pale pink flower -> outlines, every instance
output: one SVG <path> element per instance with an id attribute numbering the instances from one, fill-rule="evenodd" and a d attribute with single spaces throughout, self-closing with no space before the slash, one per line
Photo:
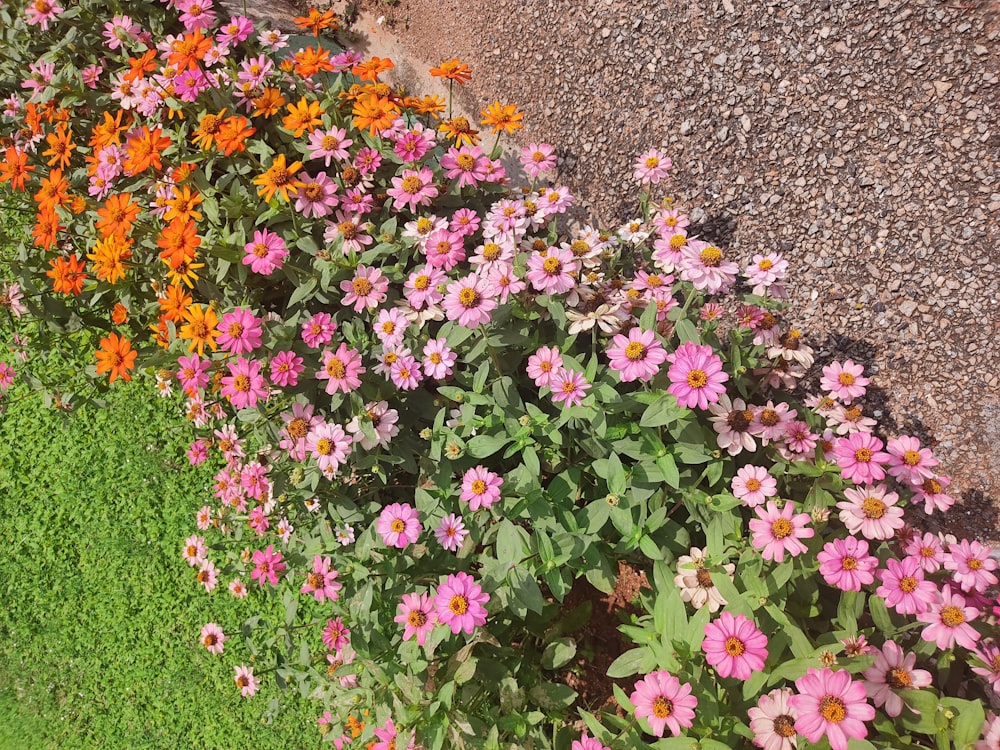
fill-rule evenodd
<path id="1" fill-rule="evenodd" d="M 190 565 L 196 567 L 200 566 L 206 559 L 208 549 L 205 543 L 205 538 L 197 535 L 186 538 L 184 543 L 183 556 L 186 562 Z"/>
<path id="2" fill-rule="evenodd" d="M 415 635 L 419 646 L 424 646 L 428 635 L 433 629 L 437 621 L 436 614 L 430 595 L 426 593 L 410 593 L 402 595 L 402 602 L 398 605 L 399 613 L 394 619 L 395 622 L 404 624 L 403 640 L 407 641 Z"/>
<path id="3" fill-rule="evenodd" d="M 422 364 L 425 375 L 436 380 L 442 380 L 451 375 L 458 356 L 449 347 L 445 338 L 429 339 L 423 348 L 424 357 Z"/>
<path id="4" fill-rule="evenodd" d="M 306 438 L 306 448 L 317 462 L 317 466 L 325 476 L 332 477 L 344 462 L 351 451 L 352 442 L 340 425 L 323 422 L 311 428 Z"/>
<path id="5" fill-rule="evenodd" d="M 485 168 L 489 160 L 478 146 L 464 145 L 460 148 L 451 147 L 441 159 L 440 163 L 448 180 L 457 180 L 458 187 L 475 186 L 486 178 Z"/>
<path id="6" fill-rule="evenodd" d="M 405 316 L 396 308 L 380 309 L 374 328 L 376 334 L 383 346 L 397 346 L 401 344 L 409 324 Z"/>
<path id="7" fill-rule="evenodd" d="M 942 650 L 953 648 L 956 643 L 970 650 L 975 649 L 980 634 L 969 623 L 981 614 L 975 607 L 968 606 L 965 597 L 957 593 L 952 593 L 950 586 L 946 584 L 928 610 L 917 615 L 918 620 L 927 626 L 920 632 L 923 640 L 936 643 L 937 647 Z"/>
<path id="8" fill-rule="evenodd" d="M 900 482 L 918 485 L 934 476 L 933 467 L 937 466 L 939 462 L 928 448 L 921 448 L 919 439 L 911 436 L 900 436 L 902 437 L 887 440 L 886 451 L 889 455 L 888 464 L 888 473 Z"/>
<path id="9" fill-rule="evenodd" d="M 875 710 L 867 701 L 864 683 L 853 681 L 849 672 L 810 668 L 805 676 L 794 682 L 799 693 L 788 700 L 798 714 L 795 724 L 795 730 L 806 737 L 811 743 L 817 743 L 824 734 L 829 740 L 832 750 L 847 750 L 850 738 L 864 739 L 869 732 L 864 722 L 874 720 Z"/>
<path id="10" fill-rule="evenodd" d="M 756 451 L 756 443 L 751 431 L 755 415 L 754 409 L 748 407 L 745 401 L 741 397 L 731 401 L 727 394 L 721 393 L 717 402 L 708 405 L 709 410 L 713 416 L 709 418 L 717 435 L 717 442 L 719 447 L 727 451 L 728 455 L 735 456 L 745 450 L 751 452 Z"/>
<path id="11" fill-rule="evenodd" d="M 738 470 L 736 475 L 731 482 L 731 486 L 734 496 L 741 500 L 742 504 L 752 508 L 764 503 L 766 499 L 772 497 L 777 494 L 777 480 L 763 467 L 751 465 L 746 465 Z"/>
<path id="12" fill-rule="evenodd" d="M 437 288 L 448 280 L 443 270 L 428 265 L 411 273 L 404 285 L 404 295 L 412 307 L 419 310 L 427 305 L 433 305 L 442 300 L 443 296 Z"/>
<path id="13" fill-rule="evenodd" d="M 713 294 L 727 291 L 734 283 L 740 267 L 735 263 L 724 260 L 721 249 L 704 241 L 696 240 L 688 240 L 681 250 L 680 270 L 681 278 L 692 283 L 695 289 Z"/>
<path id="14" fill-rule="evenodd" d="M 459 549 L 469 533 L 465 527 L 462 518 L 454 514 L 449 514 L 443 518 L 441 522 L 434 532 L 435 537 L 445 550 L 454 552 Z"/>
<path id="15" fill-rule="evenodd" d="M 222 654 L 224 650 L 224 643 L 227 637 L 220 626 L 213 622 L 204 625 L 200 632 L 200 641 L 210 653 L 217 655 Z"/>
<path id="16" fill-rule="evenodd" d="M 667 353 L 663 348 L 653 331 L 633 327 L 627 335 L 617 334 L 612 340 L 611 345 L 606 352 L 609 358 L 611 369 L 618 371 L 622 382 L 631 382 L 636 380 L 647 381 L 653 378 L 659 371 L 661 364 L 668 359 Z"/>
<path id="17" fill-rule="evenodd" d="M 228 584 L 228 589 L 233 596 L 238 599 L 243 599 L 249 594 L 245 586 L 239 578 L 236 578 Z"/>
<path id="18" fill-rule="evenodd" d="M 672 363 L 667 374 L 670 381 L 667 391 L 677 398 L 678 405 L 683 407 L 707 409 L 709 404 L 717 402 L 725 390 L 724 383 L 729 380 L 729 375 L 722 370 L 722 361 L 714 352 L 710 346 L 701 346 L 689 341 L 680 346 L 667 358 Z"/>
<path id="19" fill-rule="evenodd" d="M 660 149 L 650 149 L 638 157 L 634 165 L 633 178 L 644 185 L 655 185 L 666 178 L 672 166 L 672 161 Z"/>
<path id="20" fill-rule="evenodd" d="M 562 359 L 558 347 L 551 347 L 543 346 L 528 358 L 527 369 L 528 376 L 532 378 L 537 388 L 549 387 L 553 378 L 562 368 Z"/>
<path id="21" fill-rule="evenodd" d="M 942 568 L 948 556 L 943 547 L 941 538 L 937 535 L 928 532 L 921 535 L 916 535 L 906 544 L 905 551 L 908 556 L 914 558 L 926 573 L 935 573 Z"/>
<path id="22" fill-rule="evenodd" d="M 871 380 L 863 376 L 864 369 L 862 365 L 856 364 L 848 358 L 844 363 L 834 362 L 824 367 L 820 387 L 845 404 L 850 404 L 854 399 L 863 397 Z"/>
<path id="23" fill-rule="evenodd" d="M 789 702 L 793 692 L 789 687 L 773 690 L 759 697 L 757 705 L 749 709 L 750 728 L 754 735 L 752 741 L 755 746 L 768 750 L 795 750 L 797 745 L 794 725 L 798 714 Z"/>
<path id="24" fill-rule="evenodd" d="M 898 717 L 904 705 L 903 697 L 895 691 L 915 690 L 931 686 L 932 678 L 930 672 L 920 669 L 915 669 L 916 653 L 905 654 L 902 648 L 891 640 L 885 642 L 881 650 L 877 650 L 875 664 L 863 672 L 867 694 L 874 702 L 876 707 L 883 707 L 889 717 Z"/>
<path id="25" fill-rule="evenodd" d="M 943 475 L 936 475 L 926 479 L 920 485 L 915 485 L 911 503 L 915 505 L 924 502 L 924 512 L 930 514 L 936 511 L 945 511 L 955 503 L 954 499 L 944 491 L 951 483 L 950 477 Z"/>
<path id="26" fill-rule="evenodd" d="M 316 129 L 310 133 L 308 145 L 310 159 L 324 158 L 324 165 L 329 168 L 332 158 L 341 161 L 346 161 L 350 158 L 348 148 L 353 144 L 353 140 L 347 137 L 346 129 L 336 127 L 328 130 Z"/>
<path id="27" fill-rule="evenodd" d="M 872 540 L 890 540 L 905 524 L 903 517 L 903 509 L 897 505 L 899 499 L 898 494 L 890 491 L 882 484 L 875 486 L 867 485 L 863 487 L 845 488 L 844 493 L 846 500 L 836 503 L 840 511 L 840 519 L 853 536 L 860 532 L 866 538 Z"/>
<path id="28" fill-rule="evenodd" d="M 204 560 L 201 564 L 198 572 L 196 576 L 196 580 L 203 585 L 206 591 L 210 593 L 216 588 L 218 579 L 218 571 L 214 563 L 210 560 Z"/>
<path id="29" fill-rule="evenodd" d="M 303 171 L 299 177 L 300 183 L 295 189 L 292 195 L 295 199 L 294 209 L 307 218 L 320 218 L 332 213 L 339 203 L 339 199 L 337 195 L 337 184 L 324 172 L 320 172 L 314 177 Z"/>
<path id="30" fill-rule="evenodd" d="M 411 355 L 399 356 L 390 366 L 389 376 L 391 381 L 399 388 L 403 390 L 414 390 L 419 384 L 423 377 L 420 363 Z"/>
<path id="31" fill-rule="evenodd" d="M 556 162 L 556 158 L 553 147 L 549 144 L 532 142 L 522 149 L 520 157 L 521 164 L 529 177 L 536 178 L 542 173 L 554 169 Z"/>
<path id="32" fill-rule="evenodd" d="M 439 192 L 434 183 L 433 171 L 427 167 L 422 167 L 418 170 L 403 170 L 402 175 L 392 178 L 392 187 L 385 192 L 394 199 L 393 204 L 394 210 L 399 211 L 405 207 L 412 213 L 416 213 L 418 206 L 429 205 Z"/>
<path id="33" fill-rule="evenodd" d="M 877 571 L 882 584 L 876 589 L 876 594 L 884 599 L 887 606 L 902 614 L 920 614 L 928 610 L 938 597 L 938 591 L 933 582 L 926 580 L 918 558 L 911 556 L 900 561 L 890 558 L 886 562 L 886 569 Z"/>
<path id="34" fill-rule="evenodd" d="M 241 696 L 245 698 L 254 696 L 259 689 L 259 682 L 253 673 L 253 668 L 241 665 L 235 667 L 235 672 L 234 681 L 241 691 Z"/>
<path id="35" fill-rule="evenodd" d="M 755 548 L 762 550 L 762 558 L 782 564 L 786 552 L 793 558 L 808 550 L 800 539 L 812 538 L 816 532 L 808 526 L 812 519 L 808 513 L 795 513 L 794 505 L 790 500 L 779 510 L 776 502 L 769 500 L 764 507 L 753 508 L 757 518 L 749 520 L 749 528 L 753 535 L 752 543 Z"/>
<path id="36" fill-rule="evenodd" d="M 636 718 L 646 718 L 653 734 L 661 738 L 668 728 L 673 736 L 680 736 L 683 728 L 692 727 L 698 700 L 692 693 L 691 685 L 681 682 L 674 676 L 662 670 L 647 675 L 636 683 L 634 690 L 629 699 L 634 706 Z"/>
<path id="37" fill-rule="evenodd" d="M 995 693 L 1000 693 L 1000 645 L 991 640 L 982 640 L 974 651 L 974 656 L 985 666 L 981 666 L 973 662 L 971 666 L 973 672 L 986 679 L 992 687 Z"/>
<path id="38" fill-rule="evenodd" d="M 500 499 L 503 480 L 499 476 L 480 465 L 466 471 L 463 477 L 461 488 L 460 500 L 468 502 L 470 509 L 474 511 L 480 508 L 488 508 Z"/>
<path id="39" fill-rule="evenodd" d="M 785 278 L 789 263 L 780 254 L 771 252 L 766 255 L 757 254 L 753 256 L 752 260 L 743 273 L 753 287 L 752 293 L 759 296 L 763 295 L 769 287 Z"/>
<path id="40" fill-rule="evenodd" d="M 576 277 L 580 269 L 580 264 L 575 258 L 571 250 L 551 247 L 544 253 L 533 253 L 529 256 L 527 264 L 528 269 L 524 278 L 531 283 L 535 290 L 544 294 L 559 294 L 567 292 L 576 285 Z"/>
<path id="41" fill-rule="evenodd" d="M 385 301 L 390 281 L 382 274 L 381 269 L 359 265 L 352 280 L 345 280 L 340 283 L 340 289 L 346 293 L 340 304 L 346 306 L 354 305 L 354 311 L 360 313 L 364 308 L 373 309 Z"/>
<path id="42" fill-rule="evenodd" d="M 455 321 L 461 326 L 472 329 L 489 322 L 491 317 L 490 313 L 498 306 L 497 300 L 487 292 L 485 281 L 475 274 L 471 274 L 448 285 L 447 290 L 443 303 L 444 311 L 448 320 Z"/>
<path id="43" fill-rule="evenodd" d="M 963 591 L 970 592 L 974 590 L 982 591 L 998 584 L 998 577 L 992 572 L 998 569 L 998 561 L 991 556 L 992 548 L 977 541 L 971 541 L 964 539 L 958 542 L 950 544 L 944 564 L 946 570 L 952 571 L 953 580 L 960 585 Z"/>
<path id="44" fill-rule="evenodd" d="M 775 404 L 770 399 L 765 406 L 756 407 L 754 421 L 750 428 L 751 434 L 761 438 L 761 444 L 766 446 L 771 442 L 785 439 L 788 432 L 788 426 L 796 421 L 798 415 L 794 409 L 790 409 L 789 405 L 783 401 Z"/>

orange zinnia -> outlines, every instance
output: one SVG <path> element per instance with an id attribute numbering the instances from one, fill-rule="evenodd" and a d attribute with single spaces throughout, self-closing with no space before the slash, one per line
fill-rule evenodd
<path id="1" fill-rule="evenodd" d="M 439 120 L 439 115 L 446 110 L 446 103 L 443 97 L 439 95 L 426 95 L 422 97 L 407 97 L 404 101 L 404 105 L 418 114 L 429 115 Z"/>
<path id="2" fill-rule="evenodd" d="M 122 325 L 128 321 L 129 313 L 128 308 L 117 302 L 111 313 L 111 320 L 116 325 Z"/>
<path id="3" fill-rule="evenodd" d="M 155 59 L 157 51 L 156 49 L 151 49 L 144 52 L 139 58 L 129 57 L 130 70 L 123 76 L 123 80 L 134 82 L 139 79 L 143 78 L 145 73 L 154 71 L 157 66 Z"/>
<path id="4" fill-rule="evenodd" d="M 372 57 L 370 60 L 362 62 L 354 66 L 351 72 L 358 76 L 361 80 L 374 82 L 378 81 L 380 74 L 394 68 L 394 64 L 391 59 L 387 58 Z"/>
<path id="5" fill-rule="evenodd" d="M 194 131 L 193 143 L 200 146 L 203 150 L 208 150 L 212 145 L 215 138 L 219 132 L 223 122 L 223 116 L 226 111 L 225 107 L 217 114 L 207 114 L 202 117 L 199 123 L 199 128 Z"/>
<path id="6" fill-rule="evenodd" d="M 129 123 L 122 124 L 122 120 L 125 110 L 118 110 L 114 117 L 107 111 L 103 112 L 103 121 L 94 126 L 88 145 L 94 147 L 95 151 L 112 144 L 120 144 L 122 132 L 128 128 Z"/>
<path id="7" fill-rule="evenodd" d="M 200 28 L 194 32 L 187 34 L 171 43 L 170 48 L 171 52 L 167 60 L 168 64 L 175 67 L 179 73 L 189 69 L 196 70 L 199 66 L 199 61 L 203 60 L 205 56 L 212 46 L 213 42 L 212 38 L 206 38 Z"/>
<path id="8" fill-rule="evenodd" d="M 319 32 L 326 29 L 337 30 L 338 26 L 338 19 L 333 10 L 329 10 L 322 12 L 315 8 L 310 8 L 308 16 L 301 16 L 293 19 L 297 27 L 304 30 L 310 30 L 314 36 L 319 36 Z"/>
<path id="9" fill-rule="evenodd" d="M 94 252 L 86 257 L 93 262 L 95 277 L 113 284 L 124 278 L 127 272 L 124 262 L 132 258 L 131 244 L 133 240 L 113 235 L 95 242 Z"/>
<path id="10" fill-rule="evenodd" d="M 72 133 L 67 128 L 65 123 L 60 123 L 55 133 L 51 133 L 46 136 L 46 141 L 49 145 L 49 149 L 45 150 L 42 155 L 52 157 L 47 161 L 48 166 L 57 166 L 60 168 L 64 168 L 69 165 L 71 158 L 71 151 L 77 147 L 72 140 Z"/>
<path id="11" fill-rule="evenodd" d="M 102 238 L 114 235 L 124 238 L 129 234 L 141 210 L 140 205 L 131 201 L 132 193 L 111 194 L 102 208 L 97 209 L 97 213 L 100 218 L 96 223 L 96 227 Z"/>
<path id="12" fill-rule="evenodd" d="M 253 183 L 259 186 L 258 194 L 268 202 L 279 192 L 283 200 L 289 201 L 288 191 L 292 189 L 299 187 L 301 182 L 292 176 L 302 167 L 302 163 L 297 161 L 290 165 L 286 165 L 286 159 L 284 154 L 279 154 L 274 160 L 266 172 L 253 179 Z"/>
<path id="13" fill-rule="evenodd" d="M 235 152 L 242 152 L 246 150 L 246 140 L 256 132 L 256 128 L 250 126 L 248 118 L 242 116 L 231 116 L 223 123 L 217 136 L 217 146 L 227 157 Z"/>
<path id="14" fill-rule="evenodd" d="M 33 196 L 40 209 L 52 209 L 68 201 L 69 197 L 68 193 L 69 183 L 64 177 L 61 169 L 54 169 L 42 180 L 39 191 Z"/>
<path id="15" fill-rule="evenodd" d="M 512 135 L 515 131 L 523 128 L 521 121 L 523 117 L 523 113 L 517 110 L 516 105 L 512 104 L 503 105 L 497 100 L 485 110 L 481 110 L 482 119 L 480 124 L 493 127 L 492 133 L 497 134 L 502 131 Z"/>
<path id="16" fill-rule="evenodd" d="M 262 116 L 267 118 L 272 116 L 277 113 L 286 101 L 282 95 L 280 89 L 268 87 L 264 89 L 260 95 L 252 100 L 255 109 L 251 113 L 253 117 Z"/>
<path id="17" fill-rule="evenodd" d="M 197 350 L 198 356 L 203 356 L 206 343 L 214 353 L 218 348 L 215 338 L 219 335 L 218 326 L 219 321 L 211 307 L 204 308 L 199 303 L 191 306 L 184 314 L 185 324 L 180 327 L 179 334 L 180 338 L 190 341 L 188 352 Z"/>
<path id="18" fill-rule="evenodd" d="M 354 118 L 353 124 L 355 128 L 362 130 L 368 127 L 370 135 L 374 136 L 380 132 L 391 127 L 398 114 L 398 106 L 388 98 L 380 97 L 374 94 L 369 94 L 355 101 L 352 111 Z"/>
<path id="19" fill-rule="evenodd" d="M 333 69 L 333 64 L 330 58 L 330 51 L 318 46 L 315 50 L 310 46 L 307 46 L 305 50 L 298 51 L 294 57 L 294 69 L 297 74 L 304 78 L 310 78 L 318 72 L 322 70 L 329 71 Z"/>
<path id="20" fill-rule="evenodd" d="M 480 142 L 479 131 L 473 129 L 464 115 L 443 121 L 438 127 L 438 130 L 445 133 L 448 137 L 454 140 L 457 147 L 465 145 L 475 146 Z"/>
<path id="21" fill-rule="evenodd" d="M 168 276 L 172 285 L 176 285 L 183 283 L 189 288 L 193 288 L 193 284 L 198 278 L 197 270 L 205 267 L 205 263 L 196 263 L 189 261 L 183 261 L 175 267 L 171 267 L 168 272 Z"/>
<path id="22" fill-rule="evenodd" d="M 43 207 L 39 211 L 32 232 L 34 239 L 34 245 L 49 250 L 56 244 L 58 232 L 62 229 L 59 223 L 59 217 L 53 208 Z"/>
<path id="23" fill-rule="evenodd" d="M 171 337 L 170 329 L 167 324 L 166 320 L 161 317 L 155 325 L 150 325 L 149 328 L 153 335 L 153 340 L 159 347 L 166 349 L 170 347 Z"/>
<path id="24" fill-rule="evenodd" d="M 176 219 L 184 221 L 191 220 L 198 221 L 203 218 L 203 214 L 195 209 L 204 200 L 198 192 L 192 192 L 189 186 L 185 185 L 181 187 L 174 185 L 172 189 L 174 197 L 167 200 L 166 205 L 170 208 L 164 217 L 164 221 L 172 221 Z"/>
<path id="25" fill-rule="evenodd" d="M 184 319 L 184 314 L 193 301 L 191 295 L 189 295 L 182 285 L 179 284 L 167 285 L 165 296 L 157 299 L 161 312 L 162 317 L 166 320 L 173 322 L 179 322 Z"/>
<path id="26" fill-rule="evenodd" d="M 7 147 L 5 151 L 4 163 L 0 163 L 0 183 L 9 182 L 14 189 L 20 192 L 26 191 L 25 180 L 31 172 L 35 170 L 35 166 L 27 166 L 28 156 L 26 152 L 20 151 L 14 147 Z"/>
<path id="27" fill-rule="evenodd" d="M 171 139 L 163 134 L 162 127 L 151 131 L 148 126 L 143 125 L 141 131 L 128 137 L 126 144 L 127 155 L 123 165 L 126 175 L 133 176 L 142 173 L 151 167 L 157 170 L 162 169 L 161 152 L 172 144 Z"/>
<path id="28" fill-rule="evenodd" d="M 162 248 L 159 256 L 170 268 L 175 269 L 182 263 L 193 261 L 197 254 L 197 249 L 201 244 L 201 239 L 196 232 L 196 226 L 192 220 L 178 218 L 173 220 L 162 231 L 157 243 L 158 247 Z"/>
<path id="29" fill-rule="evenodd" d="M 318 100 L 309 102 L 304 95 L 298 103 L 288 105 L 289 114 L 283 118 L 282 124 L 288 130 L 292 131 L 293 137 L 299 138 L 305 132 L 311 132 L 323 122 L 321 118 L 324 112 L 320 107 Z"/>
<path id="30" fill-rule="evenodd" d="M 472 70 L 468 65 L 459 61 L 457 57 L 451 60 L 443 62 L 429 71 L 432 76 L 446 79 L 463 85 L 471 79 L 472 75 Z"/>
<path id="31" fill-rule="evenodd" d="M 134 369 L 137 352 L 131 349 L 131 342 L 113 331 L 109 336 L 100 340 L 99 344 L 100 348 L 95 352 L 98 363 L 96 371 L 98 375 L 109 372 L 109 383 L 113 383 L 119 376 L 126 381 L 131 381 L 129 371 Z"/>
<path id="32" fill-rule="evenodd" d="M 74 254 L 67 257 L 58 257 L 50 260 L 51 269 L 45 274 L 53 280 L 54 292 L 58 294 L 77 295 L 81 294 L 83 282 L 86 278 L 84 262 Z"/>

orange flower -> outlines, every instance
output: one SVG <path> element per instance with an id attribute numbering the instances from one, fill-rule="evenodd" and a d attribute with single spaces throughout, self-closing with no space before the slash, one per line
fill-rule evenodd
<path id="1" fill-rule="evenodd" d="M 127 156 L 123 164 L 126 175 L 133 176 L 142 173 L 151 167 L 157 170 L 162 169 L 161 152 L 171 145 L 171 139 L 163 134 L 162 128 L 157 128 L 151 132 L 148 126 L 143 125 L 140 132 L 129 137 L 126 143 Z"/>
<path id="2" fill-rule="evenodd" d="M 256 128 L 249 125 L 249 120 L 243 116 L 230 116 L 222 125 L 217 137 L 218 147 L 228 156 L 235 152 L 242 152 L 246 150 L 245 141 L 256 132 Z"/>
<path id="3" fill-rule="evenodd" d="M 116 304 L 112 311 L 111 318 L 113 324 L 118 325 L 122 325 L 128 321 L 129 313 L 128 308 L 120 303 L 116 303 Z"/>
<path id="4" fill-rule="evenodd" d="M 374 82 L 378 81 L 380 74 L 394 68 L 394 63 L 388 58 L 373 57 L 369 60 L 358 64 L 353 67 L 351 72 L 358 76 L 361 80 Z"/>
<path id="5" fill-rule="evenodd" d="M 318 72 L 322 70 L 329 71 L 333 69 L 333 64 L 330 58 L 330 51 L 318 46 L 315 50 L 310 46 L 307 46 L 305 50 L 298 51 L 294 57 L 294 69 L 297 74 L 304 78 L 310 78 Z"/>
<path id="6" fill-rule="evenodd" d="M 337 30 L 339 20 L 331 9 L 321 13 L 317 8 L 310 8 L 308 16 L 293 18 L 294 22 L 298 28 L 305 30 L 310 30 L 314 36 L 319 36 L 319 32 L 326 29 Z"/>
<path id="7" fill-rule="evenodd" d="M 157 299 L 161 312 L 162 317 L 166 320 L 177 323 L 184 319 L 184 314 L 193 301 L 191 296 L 187 292 L 181 284 L 167 285 L 165 296 Z"/>
<path id="8" fill-rule="evenodd" d="M 280 154 L 273 161 L 267 171 L 254 179 L 253 183 L 260 186 L 258 192 L 268 203 L 279 192 L 284 201 L 289 201 L 288 191 L 302 184 L 292 176 L 302 167 L 302 163 L 297 161 L 290 165 L 286 165 L 286 159 L 284 154 Z"/>
<path id="9" fill-rule="evenodd" d="M 170 44 L 171 52 L 167 60 L 168 64 L 175 67 L 179 73 L 189 69 L 196 70 L 199 66 L 199 61 L 203 60 L 205 56 L 212 46 L 213 42 L 212 38 L 206 38 L 200 29 L 185 35 Z"/>
<path id="10" fill-rule="evenodd" d="M 502 131 L 511 135 L 516 131 L 523 128 L 521 121 L 523 117 L 523 113 L 517 110 L 516 104 L 501 105 L 500 101 L 495 101 L 485 110 L 481 110 L 482 119 L 481 125 L 493 127 L 492 134 L 497 134 Z"/>
<path id="11" fill-rule="evenodd" d="M 398 106 L 388 98 L 380 97 L 374 94 L 369 94 L 355 101 L 352 111 L 354 118 L 353 124 L 355 128 L 362 130 L 367 127 L 372 136 L 392 126 L 398 114 Z"/>
<path id="12" fill-rule="evenodd" d="M 45 274 L 53 280 L 54 292 L 58 294 L 75 295 L 81 294 L 83 282 L 86 278 L 84 262 L 74 254 L 67 257 L 58 257 L 50 260 L 51 269 Z"/>
<path id="13" fill-rule="evenodd" d="M 473 129 L 466 118 L 462 115 L 442 122 L 438 127 L 438 131 L 444 132 L 450 138 L 454 140 L 457 147 L 464 145 L 477 145 L 479 142 L 479 131 Z"/>
<path id="14" fill-rule="evenodd" d="M 162 348 L 167 349 L 170 345 L 170 330 L 165 319 L 159 318 L 157 325 L 150 325 L 149 328 L 153 335 L 153 341 Z"/>
<path id="15" fill-rule="evenodd" d="M 100 340 L 99 344 L 100 348 L 95 352 L 98 363 L 96 371 L 98 375 L 109 372 L 109 383 L 113 383 L 119 376 L 126 381 L 131 381 L 129 371 L 134 369 L 137 352 L 131 349 L 130 341 L 113 332 L 109 336 Z"/>
<path id="16" fill-rule="evenodd" d="M 95 242 L 94 252 L 86 257 L 93 261 L 95 276 L 99 279 L 104 280 L 111 284 L 115 283 L 126 276 L 127 270 L 124 263 L 132 257 L 131 246 L 133 240 L 113 235 Z"/>
<path id="17" fill-rule="evenodd" d="M 68 131 L 65 123 L 60 123 L 55 133 L 51 133 L 46 136 L 46 141 L 49 145 L 49 149 L 45 150 L 42 155 L 51 157 L 47 163 L 50 166 L 57 166 L 60 168 L 66 168 L 70 163 L 72 150 L 77 147 L 72 141 L 72 132 Z"/>
<path id="18" fill-rule="evenodd" d="M 180 327 L 179 334 L 180 338 L 190 341 L 188 351 L 193 352 L 196 348 L 199 356 L 203 356 L 205 344 L 209 346 L 213 352 L 218 350 L 218 346 L 214 339 L 219 335 L 218 326 L 219 321 L 211 307 L 203 308 L 201 304 L 190 305 L 190 307 L 184 315 L 185 324 Z"/>
<path id="19" fill-rule="evenodd" d="M 7 147 L 5 151 L 5 159 L 0 165 L 0 183 L 9 182 L 14 189 L 20 192 L 25 192 L 25 180 L 31 172 L 35 170 L 35 166 L 27 166 L 28 155 L 14 147 Z"/>
<path id="20" fill-rule="evenodd" d="M 169 209 L 163 218 L 167 221 L 179 220 L 184 221 L 191 220 L 198 221 L 203 218 L 203 214 L 196 210 L 197 205 L 203 201 L 202 197 L 198 192 L 193 193 L 188 185 L 181 187 L 174 185 L 172 189 L 174 197 L 165 201 Z"/>
<path id="21" fill-rule="evenodd" d="M 471 79 L 472 75 L 472 70 L 468 65 L 459 61 L 457 57 L 451 60 L 443 62 L 429 71 L 432 76 L 446 79 L 463 85 Z"/>
<path id="22" fill-rule="evenodd" d="M 282 95 L 280 90 L 276 88 L 265 88 L 260 95 L 252 100 L 255 108 L 251 114 L 254 116 L 262 116 L 266 118 L 270 117 L 277 113 L 286 101 Z"/>
<path id="23" fill-rule="evenodd" d="M 305 132 L 311 132 L 322 123 L 321 117 L 324 113 L 317 100 L 310 102 L 303 96 L 297 104 L 291 104 L 287 107 L 290 114 L 283 118 L 283 126 L 288 130 L 293 131 L 293 137 L 299 138 Z"/>
<path id="24" fill-rule="evenodd" d="M 62 229 L 59 223 L 59 217 L 53 208 L 43 207 L 39 211 L 32 232 L 34 238 L 34 245 L 49 250 L 56 244 L 58 232 Z"/>
<path id="25" fill-rule="evenodd" d="M 169 225 L 163 229 L 157 242 L 158 247 L 162 248 L 159 257 L 172 269 L 176 269 L 181 263 L 193 261 L 197 254 L 197 249 L 201 244 L 201 239 L 197 234 L 194 222 L 189 219 L 175 218 Z"/>
<path id="26" fill-rule="evenodd" d="M 96 223 L 96 227 L 102 238 L 114 235 L 124 238 L 129 234 L 135 221 L 141 210 L 140 206 L 131 200 L 133 194 L 127 193 L 113 194 L 108 198 L 103 207 L 96 211 L 100 218 Z"/>
<path id="27" fill-rule="evenodd" d="M 189 288 L 193 288 L 193 284 L 198 278 L 197 270 L 203 268 L 206 264 L 187 261 L 183 261 L 175 267 L 171 267 L 168 273 L 169 278 L 172 285 L 183 283 Z"/>
<path id="28" fill-rule="evenodd" d="M 176 185 L 184 183 L 197 168 L 197 165 L 193 163 L 182 163 L 171 170 L 169 174 L 169 181 Z"/>
<path id="29" fill-rule="evenodd" d="M 42 180 L 39 191 L 33 196 L 40 209 L 52 209 L 68 201 L 69 182 L 63 177 L 62 169 L 54 169 Z"/>
<path id="30" fill-rule="evenodd" d="M 225 107 L 217 114 L 207 114 L 202 117 L 199 123 L 199 127 L 194 132 L 193 143 L 200 146 L 203 150 L 208 150 L 212 145 L 215 138 L 219 132 L 223 122 L 223 116 L 226 111 Z"/>
<path id="31" fill-rule="evenodd" d="M 94 126 L 88 145 L 94 147 L 95 151 L 112 144 L 120 144 L 122 133 L 128 128 L 129 123 L 122 124 L 122 119 L 125 111 L 119 109 L 114 117 L 107 111 L 103 112 L 103 121 Z"/>
<path id="32" fill-rule="evenodd" d="M 144 77 L 144 73 L 154 71 L 157 66 L 155 59 L 157 51 L 156 49 L 149 49 L 137 58 L 133 57 L 129 57 L 130 70 L 122 78 L 128 81 L 133 82 Z"/>
<path id="33" fill-rule="evenodd" d="M 444 98 L 439 95 L 426 95 L 422 97 L 407 97 L 404 101 L 404 105 L 418 114 L 429 115 L 439 120 L 439 115 L 445 111 L 446 105 Z"/>

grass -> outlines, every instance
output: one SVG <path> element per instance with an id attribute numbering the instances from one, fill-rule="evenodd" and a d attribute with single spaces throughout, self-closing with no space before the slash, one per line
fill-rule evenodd
<path id="1" fill-rule="evenodd" d="M 214 620 L 232 634 L 260 605 L 251 598 L 238 602 L 229 596 L 224 577 L 213 595 L 206 594 L 181 556 L 182 540 L 195 531 L 194 513 L 210 500 L 211 469 L 189 467 L 182 453 L 190 436 L 178 430 L 178 403 L 156 398 L 148 382 L 116 383 L 104 409 L 85 406 L 68 414 L 45 408 L 38 397 L 21 398 L 16 386 L 3 400 L 0 424 L 0 597 L 0 750 L 39 750 L 47 748 L 283 748 L 318 747 L 317 707 L 294 695 L 282 696 L 282 708 L 270 725 L 262 726 L 262 713 L 278 691 L 269 675 L 255 699 L 242 699 L 233 681 L 233 666 L 250 660 L 231 640 L 221 658 L 212 656 L 197 642 L 201 625 Z"/>

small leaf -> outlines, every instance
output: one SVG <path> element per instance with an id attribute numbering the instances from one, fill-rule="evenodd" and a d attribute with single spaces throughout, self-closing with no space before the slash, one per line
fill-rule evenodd
<path id="1" fill-rule="evenodd" d="M 541 662 L 542 667 L 546 669 L 557 669 L 565 665 L 571 661 L 576 654 L 576 644 L 573 638 L 564 637 L 550 643 L 542 653 Z"/>

